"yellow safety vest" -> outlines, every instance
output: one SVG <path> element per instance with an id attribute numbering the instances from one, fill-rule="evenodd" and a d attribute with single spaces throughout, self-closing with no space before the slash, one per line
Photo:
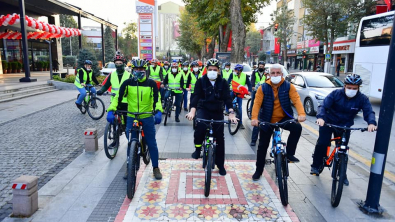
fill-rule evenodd
<path id="1" fill-rule="evenodd" d="M 122 76 L 121 80 L 119 83 L 119 79 L 117 75 L 118 75 L 116 71 L 112 72 L 110 77 L 111 89 L 111 93 L 113 93 L 118 94 L 119 92 L 120 87 L 124 81 L 125 81 L 130 78 L 130 74 L 131 75 L 129 72 L 125 71 L 124 72 Z M 127 99 L 125 96 L 122 100 L 122 103 L 127 103 Z M 116 96 L 111 96 L 111 103 L 113 99 Z"/>
<path id="2" fill-rule="evenodd" d="M 237 82 L 238 83 L 242 86 L 244 86 L 246 83 L 246 77 L 247 77 L 245 73 L 243 72 L 242 71 L 239 78 L 237 74 L 233 74 L 233 81 Z M 230 89 L 232 90 L 232 85 L 230 85 Z"/>
<path id="3" fill-rule="evenodd" d="M 79 73 L 80 68 L 79 70 L 78 68 L 77 73 L 74 84 L 79 88 L 83 88 L 83 87 L 80 82 Z M 88 74 L 85 69 L 80 69 L 82 70 L 84 74 L 83 79 L 84 82 L 82 83 L 86 83 L 88 76 Z M 92 76 L 93 72 L 92 69 L 89 73 L 89 79 L 92 80 Z"/>
<path id="4" fill-rule="evenodd" d="M 173 92 L 177 93 L 181 93 L 184 91 L 180 90 L 179 91 L 182 74 L 181 73 L 177 73 L 175 77 L 174 76 L 173 74 L 169 74 L 168 77 L 168 82 L 169 88 L 173 90 Z"/>
<path id="5" fill-rule="evenodd" d="M 155 71 L 151 65 L 150 67 L 150 76 L 149 78 L 155 81 L 161 81 L 159 73 L 160 73 L 160 68 L 161 68 L 160 66 L 156 66 Z"/>
<path id="6" fill-rule="evenodd" d="M 230 68 L 229 71 L 227 71 L 224 69 L 223 71 L 222 69 L 223 78 L 227 80 L 228 80 L 229 76 L 232 74 L 232 70 Z"/>

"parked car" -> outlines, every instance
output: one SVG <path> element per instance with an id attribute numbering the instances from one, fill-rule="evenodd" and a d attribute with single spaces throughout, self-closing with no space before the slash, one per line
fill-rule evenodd
<path id="1" fill-rule="evenodd" d="M 249 77 L 250 77 L 253 71 L 253 69 L 247 64 L 243 64 L 243 71 L 241 72 L 243 72 Z"/>
<path id="2" fill-rule="evenodd" d="M 100 74 L 106 76 L 110 74 L 114 71 L 116 71 L 115 64 L 114 62 L 109 62 L 105 64 L 104 69 L 103 67 L 101 71 L 100 69 Z"/>
<path id="3" fill-rule="evenodd" d="M 265 66 L 266 72 L 269 73 L 270 73 L 270 69 L 274 64 L 267 63 Z M 281 65 L 284 78 L 285 77 L 289 74 L 288 70 L 283 66 Z"/>
<path id="4" fill-rule="evenodd" d="M 311 116 L 315 115 L 317 111 L 319 106 L 321 106 L 326 96 L 334 90 L 341 88 L 344 86 L 343 82 L 339 79 L 331 74 L 319 72 L 295 72 L 297 73 L 292 73 L 286 76 L 284 80 L 288 81 L 295 86 L 299 94 L 305 110 L 306 114 Z"/>

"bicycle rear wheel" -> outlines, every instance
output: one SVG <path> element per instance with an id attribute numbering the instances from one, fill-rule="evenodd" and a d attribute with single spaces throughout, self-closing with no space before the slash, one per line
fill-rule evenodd
<path id="1" fill-rule="evenodd" d="M 287 179 L 287 171 L 286 173 L 287 167 L 287 159 L 281 154 L 276 154 L 275 159 L 275 166 L 277 179 L 280 196 L 281 201 L 284 206 L 286 206 L 288 203 L 288 198 Z"/>
<path id="2" fill-rule="evenodd" d="M 139 158 L 137 154 L 138 147 L 138 143 L 134 140 L 128 148 L 129 150 L 129 155 L 127 159 L 127 173 L 128 171 L 127 180 L 127 195 L 129 199 L 132 199 L 135 193 L 136 188 L 137 168 L 138 158 Z"/>
<path id="3" fill-rule="evenodd" d="M 119 143 L 120 130 L 116 120 L 114 123 L 107 123 L 106 126 L 104 134 L 104 150 L 106 155 L 109 159 L 113 159 L 116 155 L 117 151 L 118 151 Z"/>
<path id="4" fill-rule="evenodd" d="M 145 137 L 144 137 L 140 134 L 141 147 L 143 152 L 142 151 L 143 162 L 147 165 L 149 164 L 151 159 L 150 158 L 150 153 L 145 141 Z"/>
<path id="5" fill-rule="evenodd" d="M 228 128 L 229 132 L 231 135 L 235 135 L 239 129 L 241 124 L 239 119 L 239 122 L 236 124 L 231 124 L 233 123 L 228 124 Z M 239 111 L 237 108 L 233 111 L 235 111 L 235 114 L 236 118 L 240 119 Z"/>
<path id="6" fill-rule="evenodd" d="M 81 113 L 84 114 L 86 113 L 86 104 L 85 100 L 83 100 L 81 109 L 80 110 Z M 80 95 L 79 93 L 77 96 L 77 100 Z"/>
<path id="7" fill-rule="evenodd" d="M 210 193 L 211 179 L 212 172 L 213 158 L 213 148 L 211 144 L 208 149 L 207 158 L 207 163 L 205 169 L 205 184 L 204 193 L 205 197 L 208 197 Z"/>
<path id="8" fill-rule="evenodd" d="M 343 189 L 344 181 L 346 176 L 347 160 L 346 155 L 342 153 L 338 153 L 339 157 L 338 160 L 336 157 L 334 158 L 332 176 L 333 180 L 332 182 L 331 201 L 331 205 L 336 208 L 339 204 L 341 199 Z"/>
<path id="9" fill-rule="evenodd" d="M 250 120 L 251 120 L 251 115 L 252 109 L 251 111 L 250 106 L 252 101 L 251 98 L 250 98 L 247 103 L 246 110 L 247 115 Z"/>
<path id="10" fill-rule="evenodd" d="M 90 101 L 88 103 L 87 110 L 90 117 L 94 120 L 98 120 L 103 117 L 105 111 L 105 107 L 103 102 L 100 98 L 94 97 L 92 97 Z"/>

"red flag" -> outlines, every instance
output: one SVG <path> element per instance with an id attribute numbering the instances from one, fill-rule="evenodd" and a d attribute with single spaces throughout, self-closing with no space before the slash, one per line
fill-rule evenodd
<path id="1" fill-rule="evenodd" d="M 387 5 L 388 11 L 392 10 L 391 9 L 391 0 L 384 0 Z"/>
<path id="2" fill-rule="evenodd" d="M 279 38 L 275 38 L 275 47 L 274 52 L 275 54 L 279 54 L 280 52 L 280 44 L 279 40 L 278 42 Z"/>

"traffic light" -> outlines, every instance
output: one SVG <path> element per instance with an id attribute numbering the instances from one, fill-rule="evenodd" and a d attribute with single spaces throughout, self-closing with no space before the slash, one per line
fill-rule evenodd
<path id="1" fill-rule="evenodd" d="M 305 56 L 307 55 L 307 51 L 305 50 L 304 49 L 302 54 Z"/>
<path id="2" fill-rule="evenodd" d="M 303 59 L 306 59 L 306 56 L 304 54 Z"/>
<path id="3" fill-rule="evenodd" d="M 278 23 L 276 23 L 274 27 L 275 31 L 277 31 L 278 27 Z"/>

